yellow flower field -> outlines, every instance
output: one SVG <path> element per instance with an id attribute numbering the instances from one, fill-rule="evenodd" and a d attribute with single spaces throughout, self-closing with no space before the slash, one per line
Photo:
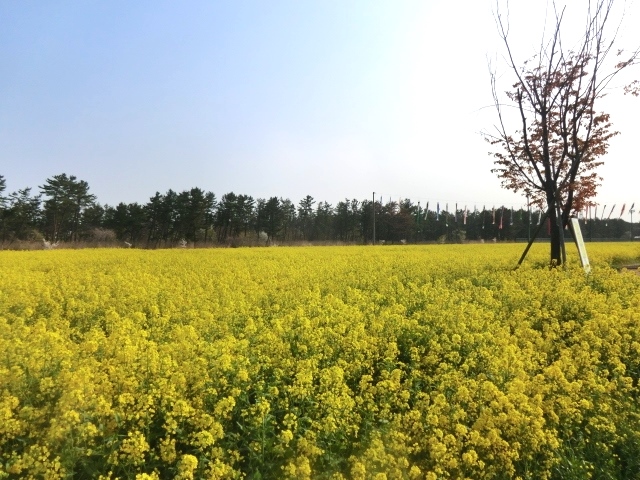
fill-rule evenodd
<path id="1" fill-rule="evenodd" d="M 640 376 L 640 276 L 609 267 L 640 259 L 640 243 L 588 244 L 593 273 L 585 275 L 570 244 L 567 269 L 547 270 L 548 245 L 536 244 L 521 269 L 512 271 L 525 245 L 487 245 L 273 248 L 190 250 L 80 250 L 0 252 L 0 478 L 151 478 L 490 479 L 640 478 L 640 417 L 638 380 Z"/>

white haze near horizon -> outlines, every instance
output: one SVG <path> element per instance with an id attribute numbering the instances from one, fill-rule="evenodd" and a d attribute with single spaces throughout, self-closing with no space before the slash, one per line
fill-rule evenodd
<path id="1" fill-rule="evenodd" d="M 6 176 L 8 191 L 38 186 L 55 174 L 66 173 L 87 181 L 102 204 L 145 202 L 155 193 L 199 187 L 219 196 L 232 191 L 259 198 L 284 197 L 296 203 L 306 195 L 334 204 L 346 198 L 398 199 L 464 206 L 523 206 L 523 197 L 501 189 L 480 131 L 491 130 L 496 120 L 489 80 L 489 64 L 496 70 L 503 91 L 510 82 L 494 20 L 495 2 L 488 0 L 452 2 L 433 1 L 271 2 L 145 1 L 133 3 L 119 0 L 105 3 L 73 2 L 3 2 L 0 6 L 0 91 L 0 174 Z M 611 92 L 600 104 L 621 134 L 613 139 L 600 174 L 604 177 L 597 201 L 609 205 L 635 202 L 640 169 L 635 144 L 639 131 L 636 115 L 640 99 L 622 95 L 621 86 L 629 76 L 613 82 Z M 523 61 L 538 50 L 549 1 L 510 2 L 510 35 L 517 58 Z M 628 50 L 640 44 L 640 14 L 638 4 L 628 1 L 617 45 Z M 565 13 L 566 46 L 582 31 L 586 1 L 580 0 Z"/>

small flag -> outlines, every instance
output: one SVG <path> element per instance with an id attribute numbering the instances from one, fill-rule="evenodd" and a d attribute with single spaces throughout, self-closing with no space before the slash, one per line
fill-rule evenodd
<path id="1" fill-rule="evenodd" d="M 624 213 L 626 205 L 626 204 L 627 203 L 623 204 L 620 214 L 619 218 L 621 218 Z"/>
<path id="2" fill-rule="evenodd" d="M 495 207 L 493 207 L 492 210 L 492 224 L 495 224 Z"/>
<path id="3" fill-rule="evenodd" d="M 499 227 L 498 227 L 500 230 L 503 229 L 503 223 L 504 211 L 504 207 L 501 208 L 501 213 Z"/>
<path id="4" fill-rule="evenodd" d="M 513 225 L 513 206 L 510 213 L 510 225 Z"/>
<path id="5" fill-rule="evenodd" d="M 467 219 L 467 213 L 468 213 L 466 205 L 465 205 L 463 213 L 463 224 L 466 225 Z"/>
<path id="6" fill-rule="evenodd" d="M 439 221 L 439 215 L 440 211 L 439 202 L 437 204 L 436 221 Z"/>
<path id="7" fill-rule="evenodd" d="M 454 220 L 456 224 L 458 221 L 457 215 L 458 211 L 457 202 L 455 205 Z"/>
<path id="8" fill-rule="evenodd" d="M 611 215 L 613 212 L 615 208 L 616 204 L 614 204 L 613 207 L 612 207 L 608 217 L 606 218 L 609 219 L 610 219 Z"/>
<path id="9" fill-rule="evenodd" d="M 603 208 L 601 220 L 605 219 L 604 218 L 605 213 L 606 215 L 606 203 Z"/>

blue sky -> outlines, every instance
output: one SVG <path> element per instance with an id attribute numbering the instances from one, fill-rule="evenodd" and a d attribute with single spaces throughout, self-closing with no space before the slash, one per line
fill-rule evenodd
<path id="1" fill-rule="evenodd" d="M 157 191 L 182 190 L 197 186 L 220 195 L 231 191 L 264 198 L 277 195 L 297 202 L 307 195 L 333 204 L 345 198 L 369 199 L 374 190 L 386 198 L 479 205 L 523 204 L 521 197 L 501 189 L 480 131 L 490 129 L 495 121 L 489 81 L 488 59 L 504 71 L 490 0 L 432 1 L 182 1 L 107 1 L 0 1 L 0 171 L 6 178 L 9 191 L 42 185 L 46 178 L 63 172 L 87 181 L 101 203 L 145 202 Z M 621 135 L 615 138 L 600 173 L 605 177 L 598 201 L 610 204 L 636 201 L 640 165 L 636 145 L 640 101 L 613 91 L 605 106 Z M 513 42 L 525 59 L 538 43 L 546 1 L 512 2 Z M 640 17 L 633 2 L 628 4 L 620 46 L 630 47 L 639 43 Z"/>

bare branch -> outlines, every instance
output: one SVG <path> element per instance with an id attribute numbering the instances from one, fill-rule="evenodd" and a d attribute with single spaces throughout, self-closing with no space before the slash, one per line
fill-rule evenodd
<path id="1" fill-rule="evenodd" d="M 560 209 L 561 224 L 566 224 L 572 211 L 581 209 L 591 202 L 601 179 L 595 172 L 608 148 L 610 139 L 617 134 L 612 128 L 608 113 L 598 112 L 596 105 L 612 81 L 621 71 L 639 63 L 640 52 L 637 48 L 612 67 L 608 67 L 622 19 L 613 29 L 613 36 L 607 40 L 605 34 L 612 15 L 613 0 L 596 0 L 588 5 L 584 31 L 576 48 L 565 50 L 562 37 L 562 26 L 567 14 L 566 7 L 559 8 L 553 3 L 553 27 L 548 38 L 546 21 L 535 63 L 527 61 L 521 66 L 517 66 L 509 37 L 509 17 L 503 15 L 496 0 L 495 21 L 498 34 L 505 49 L 505 61 L 515 81 L 504 94 L 508 102 L 500 99 L 495 72 L 491 73 L 491 87 L 498 120 L 495 135 L 484 135 L 494 148 L 495 171 L 505 188 L 530 194 L 534 202 L 546 205 L 552 222 L 557 218 L 556 205 Z M 508 107 L 518 109 L 519 121 L 513 121 L 513 131 L 502 111 Z M 640 95 L 640 83 L 634 81 L 625 87 L 625 93 Z"/>

